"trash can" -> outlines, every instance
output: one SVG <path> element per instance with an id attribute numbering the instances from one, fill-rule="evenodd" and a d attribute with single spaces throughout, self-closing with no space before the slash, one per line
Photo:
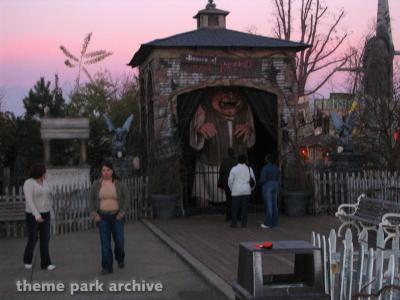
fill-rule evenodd
<path id="1" fill-rule="evenodd" d="M 316 300 L 331 299 L 325 291 L 322 257 L 321 249 L 305 241 L 293 240 L 295 241 L 274 241 L 271 249 L 258 248 L 257 245 L 262 242 L 246 242 L 240 243 L 239 252 L 238 275 L 237 281 L 232 284 L 237 300 L 241 299 L 252 300 L 285 300 L 290 299 L 295 300 Z M 275 274 L 267 274 L 264 269 L 273 259 L 282 261 L 282 255 L 289 255 L 293 257 L 293 265 L 289 261 L 287 265 L 292 269 L 290 273 L 280 274 L 281 267 Z"/>

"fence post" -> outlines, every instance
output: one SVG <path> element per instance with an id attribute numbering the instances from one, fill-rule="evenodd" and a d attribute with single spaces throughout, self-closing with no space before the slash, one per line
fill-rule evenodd
<path id="1" fill-rule="evenodd" d="M 352 234 L 350 229 L 346 230 L 345 238 L 342 242 L 341 258 L 340 281 L 340 289 L 339 300 L 350 300 L 351 298 L 352 287 L 353 269 L 353 259 L 354 249 L 352 241 Z"/>
<path id="2" fill-rule="evenodd" d="M 393 255 L 391 255 L 389 260 L 388 269 L 389 284 L 392 286 L 394 285 L 395 271 L 395 256 Z M 389 298 L 387 299 L 392 300 L 393 298 L 393 289 L 392 288 L 390 289 Z"/>
<path id="3" fill-rule="evenodd" d="M 384 257 L 384 253 L 382 249 L 377 248 L 376 255 L 376 269 L 375 276 L 376 282 L 375 289 L 376 291 L 380 291 L 382 289 L 383 283 L 383 269 Z M 377 300 L 381 300 L 382 299 L 381 296 L 378 296 Z"/>

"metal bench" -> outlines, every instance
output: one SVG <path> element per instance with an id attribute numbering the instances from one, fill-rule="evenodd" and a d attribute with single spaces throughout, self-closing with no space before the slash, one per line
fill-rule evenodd
<path id="1" fill-rule="evenodd" d="M 400 203 L 396 202 L 382 200 L 374 198 L 368 198 L 365 194 L 361 194 L 358 198 L 356 204 L 343 204 L 339 206 L 335 215 L 342 223 L 338 231 L 338 237 L 342 236 L 341 232 L 344 227 L 348 226 L 352 226 L 356 228 L 358 235 L 359 235 L 362 229 L 377 231 L 380 225 L 387 235 L 384 242 L 386 243 L 389 239 L 393 238 L 399 230 L 400 222 Z"/>
<path id="2" fill-rule="evenodd" d="M 19 202 L 0 202 L 0 222 L 2 227 L 5 228 L 5 233 L 6 237 L 11 237 L 13 232 L 14 237 L 18 236 L 17 230 L 24 230 L 24 226 L 20 226 L 21 221 L 24 221 L 26 217 L 25 212 L 25 201 Z"/>

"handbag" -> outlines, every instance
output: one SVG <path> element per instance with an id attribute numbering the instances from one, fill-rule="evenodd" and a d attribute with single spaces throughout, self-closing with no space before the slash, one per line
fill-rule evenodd
<path id="1" fill-rule="evenodd" d="M 255 184 L 255 180 L 252 178 L 250 170 L 250 167 L 248 167 L 249 171 L 250 179 L 249 183 L 251 188 L 254 188 Z"/>

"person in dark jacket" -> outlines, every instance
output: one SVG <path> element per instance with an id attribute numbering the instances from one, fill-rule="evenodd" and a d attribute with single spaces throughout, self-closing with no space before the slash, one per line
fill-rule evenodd
<path id="1" fill-rule="evenodd" d="M 228 157 L 223 160 L 219 169 L 218 187 L 224 190 L 226 198 L 226 221 L 231 221 L 232 199 L 231 191 L 228 185 L 228 180 L 229 174 L 231 170 L 237 163 L 237 161 L 235 157 L 235 152 L 233 148 L 228 148 Z"/>
<path id="2" fill-rule="evenodd" d="M 99 230 L 101 246 L 102 268 L 102 275 L 113 273 L 113 255 L 111 245 L 111 236 L 113 237 L 115 246 L 115 259 L 117 260 L 119 268 L 124 268 L 124 261 L 125 257 L 124 246 L 124 217 L 128 208 L 129 200 L 128 190 L 124 184 L 117 179 L 111 162 L 106 161 L 102 163 L 101 178 L 92 184 L 90 195 L 90 207 L 94 221 Z"/>
<path id="3" fill-rule="evenodd" d="M 262 195 L 266 211 L 264 223 L 260 225 L 263 228 L 270 228 L 278 225 L 278 211 L 277 202 L 280 183 L 280 170 L 276 162 L 275 156 L 271 155 L 266 157 L 266 165 L 262 168 L 260 177 L 259 182 L 262 188 Z"/>

